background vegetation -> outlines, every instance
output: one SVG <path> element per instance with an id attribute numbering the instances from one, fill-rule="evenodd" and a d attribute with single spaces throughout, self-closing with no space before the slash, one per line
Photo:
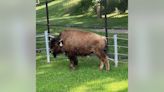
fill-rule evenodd
<path id="1" fill-rule="evenodd" d="M 96 9 L 97 5 L 94 1 L 93 3 L 94 0 L 54 0 L 56 1 L 51 1 L 49 4 L 49 8 L 50 24 L 66 27 L 69 26 L 78 26 L 83 28 L 84 27 L 88 27 L 88 26 L 93 28 L 96 27 L 100 28 L 104 28 L 104 21 L 103 14 L 101 14 L 102 18 L 99 18 L 97 15 Z M 128 25 L 128 15 L 127 10 L 125 13 L 121 13 L 117 12 L 117 9 L 112 11 L 110 10 L 112 6 L 110 4 L 112 3 L 108 2 L 108 11 L 107 9 L 108 15 L 107 14 L 108 20 L 108 28 L 121 29 L 127 29 Z M 37 21 L 37 32 L 41 32 L 44 30 L 38 30 L 44 28 L 45 31 L 46 29 L 46 27 L 38 24 L 46 24 L 46 17 L 45 8 L 45 4 L 40 4 L 42 5 L 38 5 L 36 9 L 37 15 L 36 13 Z M 100 12 L 104 12 L 103 8 L 102 8 Z M 117 8 L 118 7 L 114 7 L 115 5 L 115 3 L 114 3 L 113 8 Z M 114 1 L 116 0 L 112 0 L 112 2 Z"/>

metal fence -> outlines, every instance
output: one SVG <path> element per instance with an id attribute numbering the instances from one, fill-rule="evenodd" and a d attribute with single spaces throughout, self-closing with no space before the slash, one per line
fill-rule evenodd
<path id="1" fill-rule="evenodd" d="M 129 47 L 125 46 L 118 45 L 118 41 L 117 43 L 118 39 L 123 40 L 129 40 L 124 38 L 119 38 L 116 33 L 115 35 L 114 33 L 113 37 L 109 37 L 115 41 L 113 41 L 114 43 L 113 44 L 115 45 L 109 45 L 107 46 L 112 46 L 114 49 L 114 53 L 107 53 L 109 54 L 113 54 L 114 56 L 114 58 L 108 58 L 113 61 L 114 61 L 115 65 L 116 68 L 118 66 L 118 62 L 119 58 L 118 60 L 119 55 L 128 56 L 128 54 L 118 53 L 118 48 L 122 48 L 129 49 L 127 48 Z M 37 51 L 37 52 L 45 50 L 43 51 L 47 51 L 46 52 L 47 63 L 50 63 L 50 53 L 49 49 L 50 51 L 49 44 L 49 37 L 52 37 L 52 35 L 48 34 L 48 31 L 45 31 L 44 34 L 40 34 L 35 37 L 38 38 L 44 38 L 44 40 L 42 41 L 37 41 L 37 43 L 42 43 L 43 44 L 44 42 L 45 46 L 44 47 L 36 49 Z"/>

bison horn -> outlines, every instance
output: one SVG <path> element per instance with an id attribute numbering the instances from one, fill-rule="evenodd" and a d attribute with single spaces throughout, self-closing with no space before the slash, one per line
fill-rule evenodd
<path id="1" fill-rule="evenodd" d="M 53 35 L 49 35 L 49 37 L 53 39 L 54 38 L 55 38 Z"/>

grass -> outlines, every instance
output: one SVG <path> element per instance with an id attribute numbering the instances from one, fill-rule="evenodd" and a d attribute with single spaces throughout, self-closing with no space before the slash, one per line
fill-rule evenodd
<path id="1" fill-rule="evenodd" d="M 37 92 L 127 92 L 128 90 L 128 69 L 127 67 L 128 63 L 124 63 L 120 62 L 118 68 L 115 68 L 113 62 L 110 62 L 111 69 L 109 72 L 105 71 L 105 68 L 103 71 L 99 71 L 98 68 L 99 61 L 97 57 L 93 56 L 87 57 L 79 57 L 79 65 L 76 70 L 70 70 L 68 66 L 70 64 L 69 63 L 66 57 L 64 57 L 61 55 L 56 59 L 55 60 L 52 56 L 51 59 L 51 64 L 47 64 L 46 61 L 46 59 L 43 54 L 38 54 L 37 57 L 36 79 L 37 81 Z"/>

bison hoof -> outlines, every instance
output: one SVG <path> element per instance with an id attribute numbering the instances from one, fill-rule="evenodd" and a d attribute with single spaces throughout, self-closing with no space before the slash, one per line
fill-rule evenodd
<path id="1" fill-rule="evenodd" d="M 105 64 L 100 64 L 99 66 L 99 70 L 102 70 L 104 65 Z"/>
<path id="2" fill-rule="evenodd" d="M 99 67 L 99 71 L 102 71 L 104 69 L 100 69 Z M 110 71 L 110 69 L 106 69 L 106 71 Z"/>
<path id="3" fill-rule="evenodd" d="M 103 70 L 99 68 L 99 71 L 101 71 Z"/>
<path id="4" fill-rule="evenodd" d="M 75 70 L 75 68 L 73 64 L 70 64 L 69 68 L 70 66 L 70 69 Z"/>
<path id="5" fill-rule="evenodd" d="M 106 69 L 106 71 L 110 71 L 110 69 Z"/>
<path id="6" fill-rule="evenodd" d="M 70 67 L 71 70 L 75 70 L 75 67 Z"/>

